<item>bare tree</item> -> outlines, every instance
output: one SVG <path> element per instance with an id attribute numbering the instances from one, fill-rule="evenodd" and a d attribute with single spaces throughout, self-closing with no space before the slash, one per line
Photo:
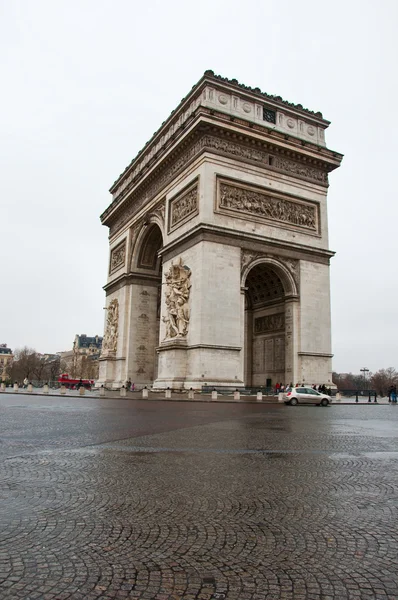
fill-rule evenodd
<path id="1" fill-rule="evenodd" d="M 381 369 L 372 375 L 370 381 L 372 387 L 379 395 L 384 396 L 388 394 L 390 387 L 394 385 L 398 386 L 398 372 L 392 367 L 385 369 Z"/>
<path id="2" fill-rule="evenodd" d="M 11 380 L 22 382 L 25 378 L 29 379 L 33 378 L 35 371 L 37 368 L 40 361 L 40 357 L 34 349 L 25 346 L 22 348 L 16 349 L 14 353 L 14 359 L 11 371 Z"/>

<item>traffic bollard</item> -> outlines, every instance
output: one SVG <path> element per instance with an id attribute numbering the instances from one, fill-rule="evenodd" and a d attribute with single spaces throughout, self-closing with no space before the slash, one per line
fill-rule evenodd
<path id="1" fill-rule="evenodd" d="M 147 387 L 144 387 L 142 390 L 142 398 L 144 399 L 148 399 L 148 391 Z"/>
<path id="2" fill-rule="evenodd" d="M 234 393 L 234 400 L 239 401 L 240 399 L 240 393 L 238 389 L 236 389 Z"/>
<path id="3" fill-rule="evenodd" d="M 262 401 L 263 397 L 263 395 L 261 391 L 258 391 L 257 394 L 257 401 Z"/>
<path id="4" fill-rule="evenodd" d="M 171 392 L 170 388 L 167 388 L 165 392 L 165 398 L 167 399 L 171 399 Z"/>
<path id="5" fill-rule="evenodd" d="M 103 385 L 102 384 L 99 391 L 100 397 L 104 397 L 105 395 L 105 389 Z"/>

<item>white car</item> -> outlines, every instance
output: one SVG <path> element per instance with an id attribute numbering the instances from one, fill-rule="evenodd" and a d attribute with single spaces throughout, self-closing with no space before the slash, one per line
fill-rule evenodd
<path id="1" fill-rule="evenodd" d="M 323 406 L 327 406 L 332 403 L 332 399 L 329 395 L 321 393 L 315 390 L 310 387 L 294 387 L 283 393 L 282 400 L 285 404 L 293 405 L 302 404 L 314 404 Z"/>

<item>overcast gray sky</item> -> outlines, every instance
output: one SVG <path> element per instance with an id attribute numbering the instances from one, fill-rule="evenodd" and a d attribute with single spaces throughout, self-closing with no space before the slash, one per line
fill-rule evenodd
<path id="1" fill-rule="evenodd" d="M 0 0 L 1 93 L 0 97 L 1 283 L 0 339 L 14 349 L 25 344 L 45 353 L 71 349 L 75 333 L 103 334 L 104 294 L 108 261 L 108 229 L 100 225 L 99 216 L 111 200 L 107 189 L 207 69 L 320 112 L 333 123 L 327 132 L 327 146 L 345 154 L 341 168 L 330 175 L 329 208 L 330 248 L 338 253 L 331 263 L 334 370 L 358 372 L 360 368 L 398 367 L 397 339 L 397 152 L 397 0 L 335 0 L 331 3 L 318 0 L 244 0 L 159 1 L 137 2 L 125 0 Z"/>

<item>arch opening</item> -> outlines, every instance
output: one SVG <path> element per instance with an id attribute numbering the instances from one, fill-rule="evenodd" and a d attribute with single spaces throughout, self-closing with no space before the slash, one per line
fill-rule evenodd
<path id="1" fill-rule="evenodd" d="M 138 237 L 137 242 L 134 248 L 131 263 L 131 270 L 137 277 L 136 283 L 133 283 L 129 353 L 128 377 L 132 382 L 140 384 L 151 385 L 157 377 L 158 371 L 158 355 L 156 349 L 159 344 L 162 272 L 162 260 L 159 252 L 163 246 L 163 234 L 158 224 L 153 222 L 146 226 Z"/>
<path id="2" fill-rule="evenodd" d="M 286 344 L 286 330 L 285 323 L 286 299 L 289 288 L 282 272 L 274 265 L 262 262 L 253 266 L 247 274 L 245 288 L 245 385 L 249 387 L 268 387 L 275 386 L 277 382 L 286 384 L 285 360 Z"/>

